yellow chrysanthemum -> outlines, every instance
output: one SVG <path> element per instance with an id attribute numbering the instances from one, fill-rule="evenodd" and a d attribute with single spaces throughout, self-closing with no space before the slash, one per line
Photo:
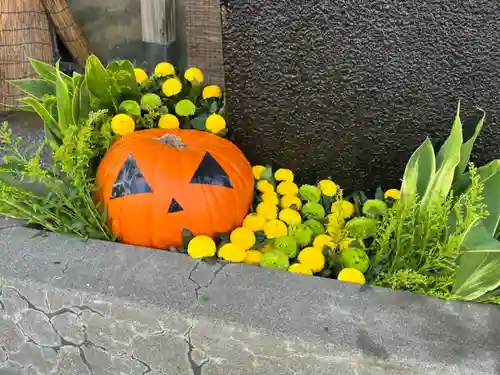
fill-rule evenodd
<path id="1" fill-rule="evenodd" d="M 366 280 L 362 272 L 357 269 L 351 268 L 343 268 L 339 273 L 337 277 L 339 281 L 347 282 L 361 284 L 366 284 Z"/>
<path id="2" fill-rule="evenodd" d="M 354 240 L 355 239 L 347 237 L 343 239 L 342 239 L 339 244 L 339 248 L 341 251 L 347 249 Z"/>
<path id="3" fill-rule="evenodd" d="M 355 212 L 355 208 L 353 204 L 351 202 L 344 200 L 339 200 L 337 201 L 332 203 L 331 208 L 331 212 L 336 214 L 340 214 L 343 218 L 348 218 L 353 216 Z"/>
<path id="4" fill-rule="evenodd" d="M 188 245 L 187 251 L 189 255 L 193 258 L 198 258 L 211 257 L 215 255 L 216 251 L 216 246 L 214 241 L 210 237 L 201 235 L 202 236 L 197 236 L 192 239 L 191 240 Z"/>
<path id="5" fill-rule="evenodd" d="M 252 172 L 255 179 L 256 180 L 260 180 L 262 176 L 262 175 L 266 170 L 267 168 L 261 165 L 257 165 L 252 167 Z"/>
<path id="6" fill-rule="evenodd" d="M 384 193 L 384 197 L 387 198 L 391 198 L 396 200 L 400 199 L 400 195 L 401 196 L 400 190 L 396 189 L 389 189 Z"/>
<path id="7" fill-rule="evenodd" d="M 142 69 L 138 68 L 135 68 L 134 71 L 135 78 L 137 83 L 141 84 L 147 80 L 148 80 L 148 76 L 146 72 Z"/>
<path id="8" fill-rule="evenodd" d="M 112 118 L 111 125 L 112 131 L 116 134 L 122 136 L 134 132 L 135 128 L 135 123 L 132 117 L 128 115 L 124 114 L 117 114 Z"/>
<path id="9" fill-rule="evenodd" d="M 264 226 L 264 233 L 266 237 L 266 238 L 271 239 L 279 237 L 286 236 L 288 232 L 288 230 L 287 226 L 283 221 L 279 220 L 269 220 Z"/>
<path id="10" fill-rule="evenodd" d="M 281 168 L 276 171 L 274 175 L 276 180 L 279 181 L 286 181 L 293 182 L 294 180 L 294 176 L 293 172 L 289 169 L 287 169 Z"/>
<path id="11" fill-rule="evenodd" d="M 302 202 L 300 198 L 298 196 L 294 195 L 285 195 L 281 197 L 280 204 L 282 209 L 291 208 L 293 205 L 296 210 L 300 210 L 302 206 Z"/>
<path id="12" fill-rule="evenodd" d="M 290 181 L 284 181 L 277 185 L 277 192 L 281 195 L 285 195 L 292 196 L 297 195 L 299 190 L 297 185 L 294 183 Z"/>
<path id="13" fill-rule="evenodd" d="M 244 220 L 242 226 L 254 232 L 255 232 L 263 230 L 264 226 L 267 221 L 265 217 L 261 215 L 253 213 L 248 215 L 247 215 Z"/>
<path id="14" fill-rule="evenodd" d="M 211 85 L 207 86 L 203 89 L 202 94 L 203 99 L 220 98 L 222 95 L 222 91 L 220 87 L 216 85 Z"/>
<path id="15" fill-rule="evenodd" d="M 274 193 L 274 187 L 269 181 L 265 180 L 261 180 L 256 183 L 256 187 L 259 192 L 264 193 Z"/>
<path id="16" fill-rule="evenodd" d="M 303 265 L 309 268 L 314 272 L 318 272 L 324 269 L 325 262 L 325 258 L 323 254 L 322 250 L 312 247 L 308 247 L 301 250 L 299 254 L 297 260 Z"/>
<path id="17" fill-rule="evenodd" d="M 192 67 L 186 70 L 184 75 L 185 79 L 189 81 L 190 82 L 196 82 L 199 84 L 203 82 L 204 78 L 203 74 L 201 70 L 195 67 Z"/>
<path id="18" fill-rule="evenodd" d="M 248 264 L 260 264 L 260 263 L 262 256 L 262 252 L 261 252 L 257 250 L 248 250 L 246 253 L 245 260 L 244 258 L 243 263 Z"/>
<path id="19" fill-rule="evenodd" d="M 206 121 L 205 125 L 207 130 L 213 134 L 217 134 L 223 130 L 226 129 L 226 121 L 223 116 L 222 116 L 218 114 L 214 113 L 210 115 L 209 115 Z"/>
<path id="20" fill-rule="evenodd" d="M 262 201 L 271 204 L 278 205 L 279 203 L 279 199 L 278 195 L 274 192 L 266 192 L 262 194 Z"/>
<path id="21" fill-rule="evenodd" d="M 226 243 L 219 249 L 218 254 L 219 258 L 227 261 L 239 263 L 239 262 L 243 262 L 246 256 L 246 250 L 240 245 L 233 243 Z"/>
<path id="22" fill-rule="evenodd" d="M 291 208 L 287 208 L 282 210 L 279 212 L 279 219 L 286 223 L 288 225 L 298 225 L 302 223 L 302 218 L 299 212 Z"/>
<path id="23" fill-rule="evenodd" d="M 296 263 L 289 266 L 288 271 L 288 272 L 295 273 L 303 275 L 313 275 L 313 271 L 311 269 L 304 265 L 300 263 Z"/>
<path id="24" fill-rule="evenodd" d="M 268 202 L 262 202 L 258 204 L 256 208 L 256 212 L 266 218 L 266 220 L 273 220 L 277 219 L 278 211 L 278 209 L 276 205 L 267 203 Z"/>
<path id="25" fill-rule="evenodd" d="M 230 238 L 231 242 L 240 246 L 245 250 L 247 250 L 251 248 L 255 245 L 256 239 L 255 235 L 253 231 L 249 229 L 244 227 L 240 227 L 232 231 Z"/>
<path id="26" fill-rule="evenodd" d="M 159 120 L 158 127 L 162 129 L 177 129 L 180 127 L 180 123 L 178 118 L 174 115 L 172 114 L 166 114 L 161 116 Z"/>
<path id="27" fill-rule="evenodd" d="M 325 196 L 329 197 L 333 197 L 336 195 L 337 191 L 337 186 L 333 181 L 329 180 L 321 180 L 318 184 L 322 194 Z"/>
<path id="28" fill-rule="evenodd" d="M 313 241 L 313 246 L 314 248 L 323 249 L 325 245 L 333 249 L 337 246 L 336 245 L 332 237 L 328 235 L 324 234 L 319 234 L 321 235 L 316 236 Z"/>
<path id="29" fill-rule="evenodd" d="M 171 97 L 176 95 L 180 93 L 182 89 L 182 85 L 181 81 L 177 78 L 169 78 L 163 83 L 162 87 L 162 91 L 167 97 Z"/>
<path id="30" fill-rule="evenodd" d="M 163 77 L 173 75 L 175 75 L 175 69 L 173 65 L 167 62 L 160 62 L 155 68 L 155 75 L 159 77 Z"/>

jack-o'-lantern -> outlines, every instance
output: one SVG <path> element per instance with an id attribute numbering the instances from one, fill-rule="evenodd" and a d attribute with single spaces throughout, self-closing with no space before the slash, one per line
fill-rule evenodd
<path id="1" fill-rule="evenodd" d="M 150 129 L 135 132 L 125 136 L 119 140 L 109 149 L 98 168 L 96 183 L 99 189 L 97 198 L 102 200 L 111 221 L 113 232 L 121 242 L 137 245 L 165 249 L 182 244 L 184 228 L 196 235 L 204 235 L 213 236 L 217 233 L 229 232 L 241 224 L 250 207 L 253 196 L 254 181 L 251 166 L 241 151 L 230 141 L 209 133 L 196 130 L 176 130 Z"/>

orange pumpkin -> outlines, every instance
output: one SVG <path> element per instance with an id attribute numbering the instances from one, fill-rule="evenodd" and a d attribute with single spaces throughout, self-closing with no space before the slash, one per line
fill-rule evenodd
<path id="1" fill-rule="evenodd" d="M 254 182 L 251 166 L 241 151 L 230 141 L 209 133 L 196 130 L 176 130 L 150 129 L 135 132 L 125 136 L 116 142 L 107 152 L 98 169 L 96 182 L 99 189 L 97 198 L 102 200 L 110 218 L 113 232 L 122 243 L 166 249 L 172 246 L 180 246 L 183 241 L 182 234 L 184 227 L 196 235 L 207 235 L 212 237 L 217 233 L 231 231 L 240 225 L 248 212 L 253 196 Z"/>

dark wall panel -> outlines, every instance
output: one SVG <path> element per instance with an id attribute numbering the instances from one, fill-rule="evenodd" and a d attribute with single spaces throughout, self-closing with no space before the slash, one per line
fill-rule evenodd
<path id="1" fill-rule="evenodd" d="M 477 160 L 481 162 L 500 156 L 497 145 L 500 140 L 500 2 L 493 0 L 448 1 L 438 0 L 405 1 L 397 0 L 275 0 L 230 0 L 223 5 L 224 53 L 227 91 L 236 141 L 254 163 L 270 162 L 275 165 L 293 168 L 302 180 L 314 181 L 318 177 L 331 176 L 348 189 L 373 188 L 382 183 L 387 187 L 397 184 L 402 175 L 405 162 L 413 150 L 427 135 L 439 143 L 446 137 L 458 98 L 462 98 L 464 117 L 475 115 L 474 106 L 480 106 L 488 112 L 487 122 L 476 151 Z M 469 134 L 474 121 L 466 121 Z"/>

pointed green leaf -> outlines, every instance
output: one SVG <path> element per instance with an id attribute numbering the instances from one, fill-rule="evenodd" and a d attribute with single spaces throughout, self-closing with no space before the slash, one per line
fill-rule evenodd
<path id="1" fill-rule="evenodd" d="M 42 99 L 46 95 L 55 95 L 56 90 L 55 83 L 46 80 L 36 79 L 22 79 L 18 80 L 10 80 L 9 83 L 18 88 L 29 95 L 34 97 L 38 99 Z"/>
<path id="2" fill-rule="evenodd" d="M 56 92 L 58 116 L 58 120 L 59 128 L 62 134 L 64 134 L 64 131 L 69 128 L 70 125 L 75 124 L 73 120 L 73 116 L 72 105 L 70 95 L 67 84 L 65 82 L 62 78 L 61 73 L 59 69 L 59 61 L 56 67 Z"/>
<path id="3" fill-rule="evenodd" d="M 471 181 L 470 173 L 469 172 L 462 174 L 458 177 L 453 186 L 454 194 L 456 197 L 464 192 L 470 187 Z M 497 159 L 481 167 L 477 170 L 481 179 L 481 180 L 485 180 L 494 174 L 500 171 L 500 160 Z"/>
<path id="4" fill-rule="evenodd" d="M 198 116 L 190 120 L 190 125 L 191 123 L 192 128 L 199 130 L 205 130 L 206 128 L 206 122 L 208 115 L 205 113 L 203 113 Z"/>
<path id="5" fill-rule="evenodd" d="M 78 124 L 80 120 L 80 93 L 81 87 L 84 82 L 84 77 L 82 76 L 77 76 L 73 78 L 74 80 L 74 85 L 75 89 L 73 95 L 71 99 L 72 103 L 72 114 L 73 122 L 74 124 Z"/>
<path id="6" fill-rule="evenodd" d="M 139 101 L 141 96 L 139 85 L 137 83 L 135 78 L 134 67 L 129 60 L 121 60 L 119 61 L 115 61 L 108 65 L 106 69 L 114 81 L 118 89 L 119 93 L 120 102 L 126 100 L 130 100 Z"/>
<path id="7" fill-rule="evenodd" d="M 186 250 L 187 248 L 189 243 L 194 237 L 193 233 L 189 230 L 187 228 L 183 228 L 182 232 L 183 246 Z"/>
<path id="8" fill-rule="evenodd" d="M 482 109 L 478 109 L 483 113 L 480 119 L 476 125 L 474 133 L 472 137 L 466 142 L 462 144 L 460 152 L 460 162 L 455 172 L 455 180 L 457 180 L 465 171 L 469 162 L 471 153 L 475 142 L 481 131 L 484 123 L 485 117 L 485 113 Z"/>
<path id="9" fill-rule="evenodd" d="M 56 74 L 56 68 L 42 61 L 30 58 L 29 59 L 31 64 L 35 71 L 41 79 L 49 81 L 55 83 L 57 75 Z M 73 88 L 72 78 L 65 74 L 61 72 L 61 76 L 62 78 L 68 86 L 68 88 L 72 90 Z"/>
<path id="10" fill-rule="evenodd" d="M 85 73 L 86 84 L 90 94 L 97 101 L 99 109 L 118 110 L 119 105 L 118 100 L 118 91 L 108 71 L 104 67 L 100 61 L 95 55 L 91 55 L 86 62 Z"/>
<path id="11" fill-rule="evenodd" d="M 57 144 L 61 144 L 62 137 L 59 129 L 58 124 L 50 113 L 44 106 L 35 99 L 31 97 L 27 97 L 19 100 L 23 103 L 31 106 L 34 110 L 41 118 L 44 122 L 45 130 L 45 134 L 48 139 L 57 143 Z"/>

